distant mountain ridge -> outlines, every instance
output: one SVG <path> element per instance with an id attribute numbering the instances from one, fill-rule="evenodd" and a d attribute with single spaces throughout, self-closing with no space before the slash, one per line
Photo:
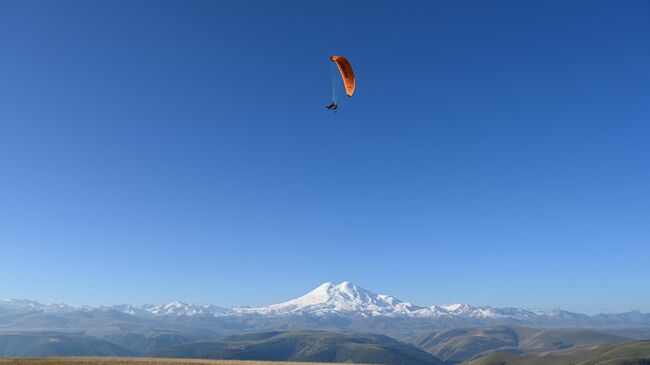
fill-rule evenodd
<path id="1" fill-rule="evenodd" d="M 34 311 L 46 313 L 89 312 L 112 310 L 140 318 L 184 317 L 211 317 L 228 321 L 239 321 L 248 318 L 255 318 L 260 321 L 287 320 L 291 318 L 312 318 L 321 324 L 331 320 L 347 321 L 360 320 L 375 324 L 380 320 L 403 319 L 433 323 L 437 323 L 446 328 L 509 324 L 540 326 L 650 326 L 650 313 L 632 312 L 613 314 L 600 314 L 592 316 L 560 310 L 546 311 L 535 311 L 519 308 L 496 308 L 488 306 L 475 307 L 467 304 L 452 304 L 426 307 L 413 304 L 388 295 L 374 293 L 345 280 L 338 284 L 326 282 L 303 296 L 284 302 L 261 307 L 238 307 L 228 308 L 212 305 L 197 305 L 176 301 L 164 304 L 136 306 L 126 304 L 120 305 L 92 307 L 88 306 L 74 307 L 63 304 L 45 304 L 28 300 L 0 300 L 0 313 L 10 311 Z"/>

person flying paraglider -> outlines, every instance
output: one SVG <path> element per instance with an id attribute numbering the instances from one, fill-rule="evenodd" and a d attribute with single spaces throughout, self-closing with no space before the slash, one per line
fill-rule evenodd
<path id="1" fill-rule="evenodd" d="M 336 112 L 338 108 L 338 104 L 336 95 L 337 81 L 338 77 L 335 73 L 339 73 L 344 85 L 347 97 L 351 97 L 353 95 L 355 88 L 355 76 L 351 64 L 346 57 L 334 55 L 329 58 L 337 67 L 332 69 L 332 103 L 325 108 Z M 337 68 L 339 72 L 335 72 Z"/>
<path id="2" fill-rule="evenodd" d="M 335 111 L 337 110 L 338 106 L 336 103 L 331 103 L 330 105 L 326 106 L 327 109 Z"/>

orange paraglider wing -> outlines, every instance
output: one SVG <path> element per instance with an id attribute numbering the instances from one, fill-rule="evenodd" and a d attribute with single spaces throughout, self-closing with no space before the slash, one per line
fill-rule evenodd
<path id="1" fill-rule="evenodd" d="M 346 91 L 347 96 L 350 97 L 353 95 L 355 88 L 355 77 L 354 72 L 349 61 L 345 57 L 341 56 L 334 55 L 330 57 L 331 61 L 336 63 L 342 77 Z"/>

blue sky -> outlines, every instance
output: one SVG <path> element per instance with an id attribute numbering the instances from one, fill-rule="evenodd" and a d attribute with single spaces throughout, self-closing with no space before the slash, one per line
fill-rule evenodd
<path id="1" fill-rule="evenodd" d="M 534 308 L 561 308 L 590 313 L 636 309 L 650 311 L 648 260 L 650 253 L 650 3 L 646 1 L 413 1 L 409 2 L 127 1 L 3 1 L 0 5 L 0 278 L 0 296 L 82 304 L 153 303 L 175 299 L 198 303 L 263 305 L 295 297 L 326 281 L 350 280 L 368 289 L 423 305 L 453 302 Z M 359 79 L 355 97 L 343 100 L 339 114 L 328 113 L 331 53 L 349 56 Z"/>

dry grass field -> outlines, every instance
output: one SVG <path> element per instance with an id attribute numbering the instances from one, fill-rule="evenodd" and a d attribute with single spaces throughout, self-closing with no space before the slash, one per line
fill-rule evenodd
<path id="1" fill-rule="evenodd" d="M 262 361 L 224 360 L 179 359 L 159 358 L 139 358 L 117 357 L 62 357 L 60 358 L 0 358 L 0 365 L 288 365 L 325 365 L 336 365 L 332 363 L 302 362 L 284 362 Z"/>

